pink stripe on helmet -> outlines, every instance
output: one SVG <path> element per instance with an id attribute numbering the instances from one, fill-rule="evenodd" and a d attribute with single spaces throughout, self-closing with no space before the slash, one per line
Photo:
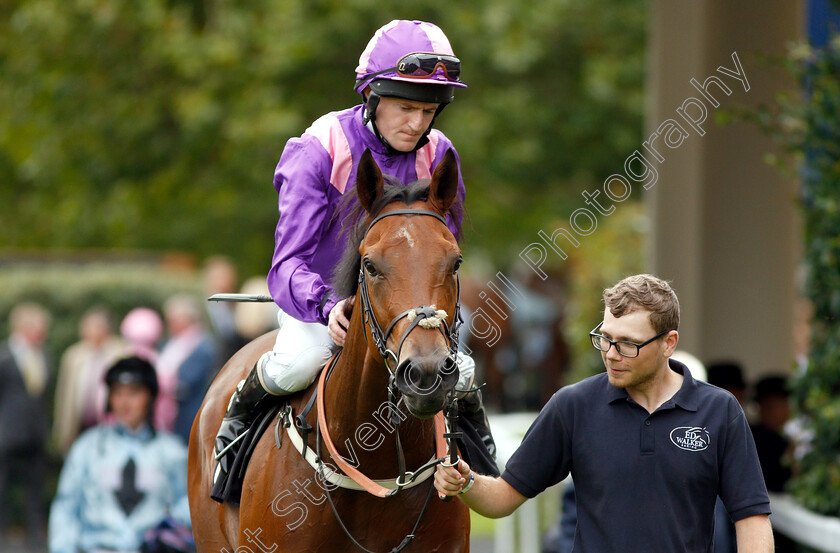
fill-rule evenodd
<path id="1" fill-rule="evenodd" d="M 432 47 L 432 52 L 440 54 L 454 55 L 454 52 L 447 38 L 441 29 L 437 26 L 423 21 L 420 26 L 427 36 L 431 43 Z"/>
<path id="2" fill-rule="evenodd" d="M 332 161 L 332 168 L 330 178 L 330 182 L 342 195 L 346 188 L 352 168 L 352 156 L 348 140 L 337 117 L 332 114 L 326 114 L 315 121 L 305 132 L 316 137 L 328 153 Z"/>
<path id="3" fill-rule="evenodd" d="M 358 66 L 355 71 L 358 76 L 369 72 L 368 65 L 369 65 L 370 57 L 378 42 L 385 33 L 397 26 L 400 22 L 400 20 L 393 20 L 379 29 L 378 29 L 368 43 L 360 57 Z"/>
<path id="4" fill-rule="evenodd" d="M 428 136 L 429 142 L 416 152 L 415 170 L 416 170 L 417 179 L 431 179 L 431 167 L 434 161 L 440 136 L 440 132 L 435 129 L 431 131 Z"/>

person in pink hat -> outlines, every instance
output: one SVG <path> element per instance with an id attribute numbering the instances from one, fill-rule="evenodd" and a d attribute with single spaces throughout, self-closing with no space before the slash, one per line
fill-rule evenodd
<path id="1" fill-rule="evenodd" d="M 123 338 L 128 342 L 131 353 L 139 356 L 153 363 L 157 361 L 158 353 L 157 347 L 163 335 L 163 322 L 161 316 L 153 309 L 146 307 L 138 307 L 131 310 L 123 319 L 120 326 L 120 332 Z"/>
<path id="2" fill-rule="evenodd" d="M 351 108 L 326 114 L 315 121 L 303 134 L 288 141 L 274 172 L 274 186 L 279 196 L 279 217 L 275 234 L 275 248 L 267 283 L 272 296 L 279 308 L 279 333 L 273 350 L 265 353 L 231 398 L 215 444 L 218 455 L 250 425 L 255 405 L 268 397 L 293 393 L 309 386 L 331 354 L 331 348 L 343 345 L 354 298 L 337 297 L 330 285 L 330 276 L 345 248 L 347 238 L 340 230 L 352 204 L 341 200 L 348 194 L 354 195 L 357 164 L 367 149 L 384 173 L 406 184 L 429 178 L 448 150 L 458 155 L 450 140 L 440 131 L 433 128 L 435 120 L 454 98 L 456 89 L 467 87 L 460 79 L 461 65 L 443 31 L 431 22 L 394 20 L 377 30 L 360 56 L 354 89 L 361 97 L 361 103 Z M 478 391 L 459 401 L 477 421 L 475 426 L 484 441 L 480 452 L 488 461 L 488 471 L 495 471 L 495 449 Z M 465 189 L 460 173 L 457 208 L 447 222 L 455 237 L 460 239 Z M 459 391 L 471 388 L 475 362 L 467 356 L 459 353 Z M 215 475 L 225 474 L 234 454 L 227 454 L 221 458 Z"/>

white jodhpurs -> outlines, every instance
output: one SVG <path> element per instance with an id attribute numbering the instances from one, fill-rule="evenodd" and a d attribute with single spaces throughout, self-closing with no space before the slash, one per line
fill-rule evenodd
<path id="1" fill-rule="evenodd" d="M 260 383 L 267 392 L 274 395 L 287 395 L 306 389 L 316 378 L 321 369 L 331 357 L 331 348 L 335 346 L 328 334 L 326 326 L 315 322 L 302 322 L 280 310 L 278 314 L 279 331 L 272 351 L 267 352 L 261 356 L 257 364 Z M 459 378 L 456 390 L 465 390 L 471 388 L 475 369 L 475 362 L 471 357 L 459 352 L 457 358 L 459 370 Z"/>
<path id="2" fill-rule="evenodd" d="M 259 380 L 266 391 L 274 395 L 287 395 L 307 388 L 316 378 L 320 370 L 330 358 L 333 341 L 328 337 L 327 327 L 317 322 L 302 322 L 280 310 L 278 314 L 279 329 L 273 349 L 262 355 L 257 364 Z"/>

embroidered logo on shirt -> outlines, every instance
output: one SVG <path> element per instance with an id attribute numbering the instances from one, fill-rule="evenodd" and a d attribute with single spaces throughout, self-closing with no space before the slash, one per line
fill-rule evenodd
<path id="1" fill-rule="evenodd" d="M 677 427 L 671 431 L 670 436 L 672 443 L 683 450 L 692 451 L 701 451 L 707 449 L 710 443 L 710 436 L 708 431 L 702 427 Z"/>

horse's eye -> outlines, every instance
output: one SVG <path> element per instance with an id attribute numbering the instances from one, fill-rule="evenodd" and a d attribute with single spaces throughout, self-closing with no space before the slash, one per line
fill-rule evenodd
<path id="1" fill-rule="evenodd" d="M 455 262 L 453 268 L 453 274 L 457 274 L 458 271 L 463 261 L 463 259 L 459 257 Z"/>
<path id="2" fill-rule="evenodd" d="M 368 259 L 364 259 L 363 263 L 365 269 L 368 274 L 372 277 L 378 276 L 378 272 L 374 264 Z"/>

